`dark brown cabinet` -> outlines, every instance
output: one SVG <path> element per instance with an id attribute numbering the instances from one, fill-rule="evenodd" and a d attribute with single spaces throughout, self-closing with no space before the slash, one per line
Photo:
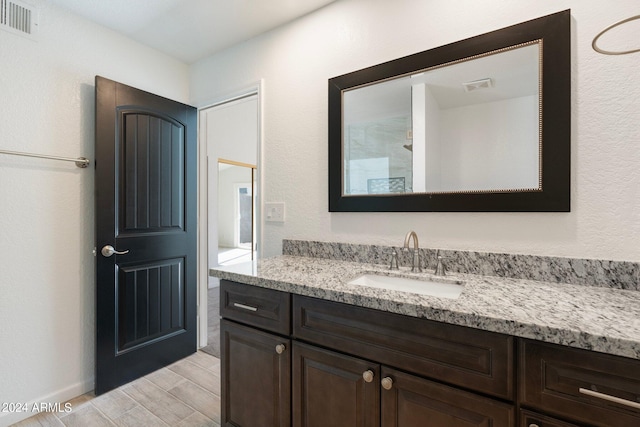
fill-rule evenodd
<path id="1" fill-rule="evenodd" d="M 222 425 L 229 427 L 422 427 L 426 426 L 455 427 L 640 427 L 640 361 L 530 340 L 302 296 L 223 280 L 221 284 L 222 396 Z"/>
<path id="2" fill-rule="evenodd" d="M 361 359 L 302 343 L 293 342 L 292 394 L 293 402 L 293 425 L 301 427 L 423 427 L 427 425 L 453 427 L 513 426 L 515 421 L 513 405 L 451 387 Z"/>
<path id="3" fill-rule="evenodd" d="M 513 338 L 502 335 L 310 298 L 226 281 L 221 282 L 222 343 L 222 420 L 224 426 L 249 427 L 275 426 L 318 427 L 421 427 L 426 425 L 471 427 L 476 426 L 510 427 L 515 425 L 514 405 L 427 379 L 432 378 L 513 401 Z"/>
<path id="4" fill-rule="evenodd" d="M 287 336 L 290 334 L 291 324 L 290 316 L 291 312 L 290 303 L 292 296 L 288 293 L 246 285 L 228 281 L 223 281 L 220 290 L 220 311 L 221 317 L 225 318 Z"/>
<path id="5" fill-rule="evenodd" d="M 575 424 L 573 424 L 562 421 L 543 415 L 529 411 L 525 410 L 520 410 L 520 420 L 519 427 L 580 427 Z"/>
<path id="6" fill-rule="evenodd" d="M 301 427 L 380 427 L 380 420 L 379 400 L 380 396 L 379 366 L 374 363 L 302 343 L 294 342 L 293 347 L 292 395 L 293 399 L 293 425 Z"/>
<path id="7" fill-rule="evenodd" d="M 292 317 L 294 338 L 320 345 L 415 374 L 507 400 L 514 400 L 514 338 L 506 335 L 390 313 L 302 296 L 294 295 L 292 303 L 293 311 Z"/>
<path id="8" fill-rule="evenodd" d="M 503 427 L 515 425 L 514 405 L 505 403 L 499 401 L 398 371 L 394 369 L 383 367 L 382 372 L 381 411 L 382 427 L 414 427 L 435 426 L 458 427 Z"/>
<path id="9" fill-rule="evenodd" d="M 582 424 L 601 427 L 640 427 L 640 361 L 621 357 L 522 339 L 520 343 L 519 384 L 521 405 L 528 407 Z"/>
<path id="10" fill-rule="evenodd" d="M 290 383 L 291 361 L 290 341 L 280 336 L 237 324 L 223 319 L 221 323 L 221 380 L 223 397 L 221 411 L 223 427 L 290 427 Z"/>

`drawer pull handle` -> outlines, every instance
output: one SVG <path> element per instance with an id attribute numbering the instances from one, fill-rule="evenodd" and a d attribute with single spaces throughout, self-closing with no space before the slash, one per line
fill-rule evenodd
<path id="1" fill-rule="evenodd" d="M 374 378 L 374 374 L 373 371 L 369 370 L 368 370 L 364 372 L 363 373 L 362 375 L 365 382 L 370 383 L 372 382 Z"/>
<path id="2" fill-rule="evenodd" d="M 278 344 L 277 346 L 276 344 L 275 350 L 277 354 L 281 354 L 286 350 L 286 346 L 283 344 Z"/>
<path id="3" fill-rule="evenodd" d="M 640 409 L 640 403 L 635 402 L 625 399 L 620 398 L 606 394 L 598 392 L 583 388 L 580 388 L 579 391 L 581 393 L 589 396 L 594 397 L 612 402 L 631 407 L 636 409 Z"/>
<path id="4" fill-rule="evenodd" d="M 393 386 L 393 382 L 392 378 L 388 377 L 386 377 L 382 379 L 381 382 L 382 387 L 386 390 L 391 390 L 391 389 Z"/>
<path id="5" fill-rule="evenodd" d="M 233 305 L 238 308 L 254 312 L 258 311 L 258 308 L 256 307 L 246 305 L 239 303 L 234 303 Z"/>

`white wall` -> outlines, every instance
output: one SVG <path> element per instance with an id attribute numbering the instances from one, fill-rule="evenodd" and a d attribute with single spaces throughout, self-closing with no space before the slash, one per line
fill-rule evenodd
<path id="1" fill-rule="evenodd" d="M 436 191 L 442 188 L 442 174 L 440 158 L 441 158 L 441 111 L 436 99 L 431 92 L 428 87 L 424 87 L 424 104 L 425 134 L 424 139 L 425 143 L 424 152 L 426 169 L 425 174 L 425 182 L 422 186 L 431 191 Z"/>
<path id="2" fill-rule="evenodd" d="M 638 13 L 636 0 L 605 2 L 598 0 L 432 0 L 340 0 L 289 25 L 199 62 L 191 70 L 192 101 L 197 102 L 264 77 L 264 139 L 263 201 L 285 201 L 288 221 L 283 225 L 264 224 L 265 254 L 274 255 L 280 252 L 282 238 L 293 238 L 398 245 L 407 231 L 414 228 L 424 246 L 456 249 L 640 261 L 640 124 L 640 81 L 638 74 L 640 55 L 604 56 L 591 50 L 591 41 L 598 32 L 615 22 Z M 572 213 L 327 213 L 327 79 L 348 72 L 562 10 L 571 7 L 573 20 L 572 131 Z M 627 48 L 637 47 L 637 37 L 626 31 Z"/>
<path id="3" fill-rule="evenodd" d="M 411 86 L 411 100 L 412 118 L 411 122 L 412 130 L 412 141 L 406 141 L 411 143 L 412 155 L 412 190 L 417 193 L 426 191 L 427 178 L 427 146 L 431 139 L 431 127 L 427 128 L 427 111 L 429 111 L 429 101 L 427 98 L 427 91 L 424 83 L 420 83 Z M 429 137 L 427 137 L 427 129 L 429 129 Z M 420 144 L 415 142 L 420 140 Z"/>
<path id="4" fill-rule="evenodd" d="M 54 402 L 76 396 L 93 389 L 95 319 L 93 246 L 94 242 L 94 168 L 80 169 L 69 163 L 0 155 L 0 402 Z M 0 149 L 75 157 L 84 156 L 94 160 L 94 76 L 97 74 L 184 102 L 189 101 L 188 66 L 53 7 L 46 2 L 38 2 L 43 7 L 40 14 L 40 37 L 37 42 L 0 30 Z M 0 425 L 6 425 L 20 418 L 20 414 L 4 414 L 0 415 Z"/>
<path id="5" fill-rule="evenodd" d="M 427 187 L 428 191 L 494 190 L 539 188 L 539 158 L 538 95 L 527 96 L 442 110 L 440 117 L 440 134 L 438 139 L 441 165 L 440 170 L 441 181 L 439 186 Z"/>

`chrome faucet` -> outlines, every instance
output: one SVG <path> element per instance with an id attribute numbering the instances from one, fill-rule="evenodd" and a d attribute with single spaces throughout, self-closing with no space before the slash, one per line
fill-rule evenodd
<path id="1" fill-rule="evenodd" d="M 411 231 L 406 234 L 404 242 L 403 251 L 409 251 L 409 245 L 411 238 L 413 238 L 412 261 L 412 266 L 411 271 L 413 272 L 415 271 L 422 272 L 422 269 L 420 263 L 419 244 L 417 234 L 413 231 Z"/>

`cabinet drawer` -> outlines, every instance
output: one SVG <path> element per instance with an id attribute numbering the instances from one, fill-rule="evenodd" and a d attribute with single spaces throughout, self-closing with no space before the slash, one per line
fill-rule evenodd
<path id="1" fill-rule="evenodd" d="M 553 418 L 525 410 L 520 410 L 520 427 L 579 427 L 577 425 L 558 420 Z"/>
<path id="2" fill-rule="evenodd" d="M 521 405 L 530 406 L 555 415 L 596 426 L 636 427 L 640 425 L 640 361 L 631 359 L 521 339 L 520 346 L 519 381 Z"/>
<path id="3" fill-rule="evenodd" d="M 285 335 L 290 335 L 290 301 L 291 297 L 289 293 L 242 284 L 222 279 L 220 289 L 220 313 L 222 317 Z"/>
<path id="4" fill-rule="evenodd" d="M 398 368 L 413 373 L 510 400 L 514 399 L 513 338 L 505 335 L 394 314 L 350 305 L 293 295 L 293 333 L 294 337 Z"/>

